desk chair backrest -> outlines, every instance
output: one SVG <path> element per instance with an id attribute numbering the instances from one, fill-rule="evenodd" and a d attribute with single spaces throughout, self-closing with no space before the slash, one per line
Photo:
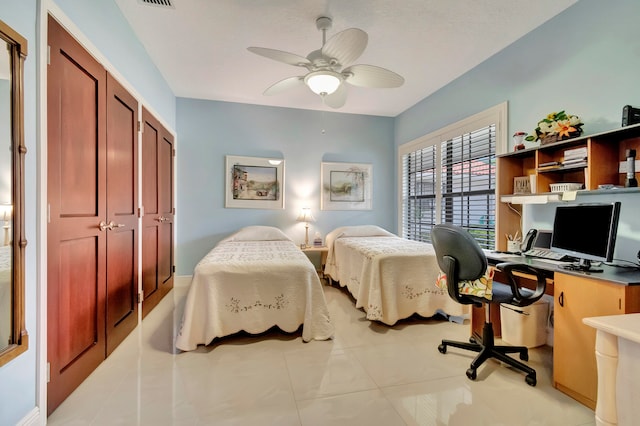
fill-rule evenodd
<path id="1" fill-rule="evenodd" d="M 431 237 L 438 264 L 441 270 L 446 274 L 448 283 L 447 287 L 450 297 L 462 304 L 472 304 L 478 302 L 458 293 L 458 282 L 464 280 L 476 280 L 484 275 L 488 267 L 487 259 L 477 241 L 464 229 L 448 224 L 438 224 L 432 229 Z"/>

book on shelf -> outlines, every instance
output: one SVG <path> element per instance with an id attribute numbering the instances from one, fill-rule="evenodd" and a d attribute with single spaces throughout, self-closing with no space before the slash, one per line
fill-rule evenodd
<path id="1" fill-rule="evenodd" d="M 573 166 L 577 164 L 582 164 L 586 165 L 587 161 L 587 157 L 576 157 L 578 158 L 570 159 L 565 159 L 562 164 L 565 166 Z"/>
<path id="2" fill-rule="evenodd" d="M 566 163 L 566 161 L 562 166 L 562 167 L 568 169 L 575 168 L 586 167 L 587 166 L 587 162 L 584 160 L 580 160 L 582 161 Z"/>
<path id="3" fill-rule="evenodd" d="M 557 161 L 551 161 L 547 162 L 539 164 L 538 168 L 556 167 L 560 165 L 561 164 Z"/>
<path id="4" fill-rule="evenodd" d="M 567 160 L 579 158 L 586 158 L 587 156 L 587 147 L 577 147 L 579 148 L 574 148 L 565 150 L 564 153 L 564 158 L 565 162 Z"/>

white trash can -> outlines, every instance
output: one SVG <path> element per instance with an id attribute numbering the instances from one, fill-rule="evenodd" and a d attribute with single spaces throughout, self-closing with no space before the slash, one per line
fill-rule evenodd
<path id="1" fill-rule="evenodd" d="M 501 304 L 500 308 L 501 318 L 501 328 L 502 340 L 507 344 L 531 348 L 543 345 L 547 342 L 547 322 L 549 311 L 549 302 L 545 300 L 541 299 L 530 306 L 521 307 L 505 304 Z M 529 315 L 518 313 L 512 309 L 523 311 Z"/>

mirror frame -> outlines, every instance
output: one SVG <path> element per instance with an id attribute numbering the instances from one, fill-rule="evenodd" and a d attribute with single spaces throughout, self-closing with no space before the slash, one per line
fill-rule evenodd
<path id="1" fill-rule="evenodd" d="M 28 347 L 28 335 L 25 324 L 25 274 L 24 259 L 25 249 L 27 242 L 24 235 L 24 160 L 27 149 L 24 143 L 24 64 L 27 54 L 27 40 L 0 19 L 0 38 L 7 43 L 11 61 L 11 119 L 12 193 L 13 210 L 12 237 L 12 275 L 13 279 L 12 292 L 12 327 L 11 340 L 8 346 L 0 349 L 0 367 L 27 351 Z"/>

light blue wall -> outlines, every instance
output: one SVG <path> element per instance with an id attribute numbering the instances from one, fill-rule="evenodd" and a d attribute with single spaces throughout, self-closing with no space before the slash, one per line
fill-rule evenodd
<path id="1" fill-rule="evenodd" d="M 155 65 L 150 59 L 145 49 L 113 0 L 53 0 L 61 9 L 108 60 L 154 109 L 171 129 L 175 129 L 175 96 Z"/>
<path id="2" fill-rule="evenodd" d="M 538 121 L 549 113 L 563 109 L 583 118 L 585 135 L 620 127 L 622 107 L 627 104 L 640 106 L 640 86 L 637 81 L 640 64 L 640 40 L 637 36 L 637 21 L 640 16 L 640 3 L 636 0 L 618 0 L 607 2 L 596 0 L 582 0 L 542 26 L 525 36 L 432 95 L 396 117 L 396 144 L 400 145 L 504 101 L 509 101 L 509 135 L 519 129 L 531 133 Z"/>
<path id="3" fill-rule="evenodd" d="M 375 224 L 390 229 L 394 228 L 395 197 L 393 183 L 393 118 L 311 111 L 179 98 L 177 104 L 177 129 L 179 136 L 177 160 L 177 231 L 176 260 L 177 274 L 192 274 L 195 264 L 221 239 L 241 227 L 256 224 L 278 226 L 298 243 L 304 242 L 304 225 L 295 221 L 301 207 L 309 206 L 316 220 L 310 227 L 310 240 L 317 230 L 323 237 L 334 227 L 351 224 Z M 224 208 L 225 155 L 257 157 L 276 157 L 285 159 L 285 210 L 271 210 Z M 369 163 L 373 165 L 373 211 L 320 211 L 320 171 L 322 161 Z"/>
<path id="4" fill-rule="evenodd" d="M 400 145 L 506 100 L 509 105 L 509 135 L 519 130 L 531 133 L 539 120 L 549 113 L 563 109 L 582 118 L 586 135 L 613 129 L 620 127 L 622 109 L 625 104 L 640 106 L 640 85 L 638 81 L 640 65 L 640 39 L 637 34 L 640 5 L 639 0 L 619 0 L 604 2 L 597 0 L 582 0 L 573 6 L 416 105 L 396 118 L 395 144 Z M 626 196 L 593 196 L 578 198 L 579 202 L 591 202 L 623 200 L 616 253 L 616 257 L 634 261 L 640 246 L 640 221 L 636 213 L 640 208 L 640 196 L 635 194 Z M 534 227 L 549 229 L 553 219 L 554 205 L 525 207 L 524 230 Z"/>
<path id="5" fill-rule="evenodd" d="M 25 230 L 28 243 L 26 247 L 25 296 L 26 328 L 29 333 L 29 348 L 26 352 L 0 368 L 0 424 L 12 425 L 17 423 L 35 407 L 36 401 L 36 346 L 37 342 L 36 265 L 36 181 L 37 177 L 36 154 L 36 56 L 36 0 L 0 0 L 0 19 L 2 20 L 28 40 L 28 56 L 25 63 L 24 85 L 25 141 L 27 152 L 25 159 Z"/>

